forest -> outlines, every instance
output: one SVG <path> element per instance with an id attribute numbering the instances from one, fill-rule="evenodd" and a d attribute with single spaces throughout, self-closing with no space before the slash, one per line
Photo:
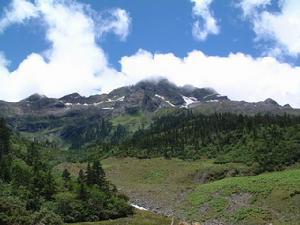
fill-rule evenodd
<path id="1" fill-rule="evenodd" d="M 16 224 L 29 225 L 36 224 L 59 225 L 65 222 L 96 221 L 124 217 L 133 213 L 133 209 L 128 203 L 128 199 L 125 195 L 119 194 L 115 186 L 106 179 L 105 173 L 99 160 L 95 160 L 87 163 L 86 169 L 80 171 L 77 177 L 72 176 L 68 170 L 64 170 L 61 174 L 53 170 L 53 166 L 57 163 L 50 157 L 54 149 L 50 149 L 41 144 L 27 141 L 12 133 L 6 125 L 4 120 L 0 119 L 0 126 L 0 224 Z"/>
<path id="2" fill-rule="evenodd" d="M 200 114 L 189 110 L 179 110 L 165 115 L 155 117 L 149 125 L 131 132 L 121 124 L 113 127 L 111 122 L 102 119 L 97 123 L 82 127 L 82 133 L 69 128 L 71 132 L 64 133 L 68 138 L 77 140 L 70 150 L 62 151 L 53 145 L 23 138 L 20 134 L 9 129 L 4 120 L 0 119 L 0 189 L 0 224 L 20 224 L 28 225 L 42 223 L 50 225 L 86 221 L 95 221 L 119 218 L 133 214 L 133 209 L 128 202 L 129 198 L 123 194 L 119 193 L 115 185 L 108 181 L 100 161 L 107 157 L 135 157 L 140 159 L 162 157 L 166 159 L 177 158 L 188 161 L 212 159 L 215 164 L 240 163 L 247 165 L 250 171 L 247 175 L 254 175 L 269 171 L 282 170 L 299 161 L 300 157 L 300 117 L 289 115 L 258 114 L 254 116 L 242 115 L 227 113 L 217 113 L 209 115 Z M 62 172 L 54 169 L 55 165 L 66 161 L 73 162 L 81 162 L 85 167 L 76 176 L 66 169 Z M 90 140 L 94 140 L 92 144 L 84 144 Z M 90 125 L 95 128 L 90 130 Z"/>
<path id="3" fill-rule="evenodd" d="M 260 173 L 266 171 L 270 171 L 279 170 L 300 160 L 300 116 L 259 114 L 254 116 L 240 115 L 228 113 L 206 115 L 194 113 L 189 110 L 185 110 L 155 118 L 148 128 L 138 130 L 131 137 L 124 141 L 118 147 L 118 154 L 125 156 L 133 156 L 142 158 L 162 156 L 166 158 L 170 158 L 175 157 L 187 160 L 194 160 L 202 158 L 206 158 L 215 159 L 216 163 L 238 162 L 253 166 L 254 173 Z"/>

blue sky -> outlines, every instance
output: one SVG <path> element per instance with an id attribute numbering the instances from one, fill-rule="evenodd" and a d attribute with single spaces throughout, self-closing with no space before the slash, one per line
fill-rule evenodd
<path id="1" fill-rule="evenodd" d="M 282 103 L 288 102 L 300 106 L 296 98 L 300 90 L 295 84 L 300 84 L 300 76 L 296 77 L 299 71 L 300 59 L 300 48 L 296 41 L 300 39 L 299 27 L 300 20 L 300 3 L 295 0 L 230 0 L 226 1 L 210 0 L 167 0 L 154 2 L 149 0 L 80 0 L 76 1 L 44 0 L 7 0 L 0 2 L 1 17 L 0 26 L 0 50 L 4 62 L 2 66 L 3 85 L 14 86 L 17 91 L 13 92 L 6 90 L 0 91 L 0 99 L 18 100 L 33 92 L 39 92 L 56 97 L 71 91 L 87 95 L 110 90 L 121 85 L 131 84 L 151 76 L 165 76 L 179 85 L 192 82 L 198 86 L 210 86 L 236 100 L 259 101 L 266 97 L 272 97 Z M 90 66 L 82 66 L 73 71 L 63 63 L 58 68 L 56 61 L 78 64 L 81 54 L 84 59 L 82 63 Z M 68 27 L 81 23 L 85 17 L 94 24 L 84 24 L 73 30 Z M 85 38 L 93 38 L 95 42 L 85 46 L 79 46 Z M 46 84 L 59 82 L 63 84 L 60 88 L 48 88 Z M 176 73 L 181 70 L 190 72 L 190 78 Z M 252 77 L 251 72 L 262 78 L 262 84 L 255 82 L 256 77 Z M 183 63 L 185 67 L 172 71 L 166 66 L 181 67 Z M 83 16 L 72 20 L 72 13 L 77 13 Z M 72 76 L 64 73 L 73 73 L 77 82 L 71 83 Z M 82 31 L 88 26 L 91 33 L 86 34 Z M 283 88 L 278 86 L 283 80 L 287 83 Z M 256 90 L 257 94 L 250 97 L 251 90 Z M 242 68 L 234 65 L 241 65 L 247 61 L 246 65 Z M 76 75 L 76 70 L 86 74 Z M 247 91 L 243 85 L 250 84 Z M 215 66 L 220 68 L 220 72 L 215 70 Z M 213 66 L 204 68 L 203 64 Z M 62 18 L 70 18 L 67 22 Z M 57 76 L 49 75 L 54 72 Z M 43 68 L 42 72 L 36 68 Z M 95 65 L 98 59 L 99 66 Z M 245 69 L 248 73 L 243 75 Z M 84 79 L 86 84 L 82 86 Z M 67 30 L 65 35 L 63 29 Z M 196 64 L 191 65 L 190 61 Z"/>
<path id="2" fill-rule="evenodd" d="M 98 1 L 88 0 L 85 1 L 81 0 L 80 2 L 88 4 L 95 10 L 99 12 L 114 8 L 122 8 L 129 12 L 133 21 L 130 34 L 126 41 L 120 41 L 114 34 L 109 34 L 97 41 L 102 45 L 107 55 L 110 63 L 117 68 L 119 68 L 119 61 L 123 55 L 131 55 L 141 48 L 152 52 L 165 53 L 171 52 L 180 57 L 184 57 L 189 52 L 193 50 L 198 49 L 209 55 L 227 56 L 230 53 L 242 52 L 257 57 L 263 54 L 265 50 L 262 46 L 269 42 L 255 42 L 255 34 L 252 29 L 250 22 L 242 19 L 242 9 L 235 7 L 236 1 L 214 1 L 211 6 L 221 28 L 220 34 L 211 36 L 205 41 L 199 41 L 194 38 L 192 34 L 192 28 L 194 19 L 191 13 L 193 6 L 193 2 L 182 0 L 165 0 L 155 4 L 149 0 L 102 0 Z M 11 62 L 10 69 L 15 69 L 24 58 L 32 52 L 40 52 L 47 48 L 49 44 L 44 38 L 44 29 L 37 21 L 30 24 L 11 26 L 4 34 L 0 36 L 0 48 Z M 284 60 L 290 63 L 299 65 L 299 58 L 291 58 L 285 55 Z M 6 8 L 10 1 L 7 0 L 0 3 L 0 9 Z M 278 11 L 277 5 L 273 1 L 273 4 L 267 8 L 273 11 Z"/>

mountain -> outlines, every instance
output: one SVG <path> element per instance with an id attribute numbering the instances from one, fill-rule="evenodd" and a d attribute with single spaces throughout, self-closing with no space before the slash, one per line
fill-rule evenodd
<path id="1" fill-rule="evenodd" d="M 259 113 L 283 114 L 287 113 L 296 115 L 300 114 L 300 110 L 294 109 L 289 105 L 281 106 L 272 99 L 268 99 L 264 101 L 255 103 L 250 103 L 243 101 L 232 101 L 227 97 L 220 94 L 211 88 L 199 88 L 189 85 L 179 87 L 165 79 L 159 80 L 145 80 L 140 82 L 135 85 L 123 87 L 116 89 L 107 94 L 95 95 L 84 97 L 77 93 L 70 94 L 58 99 L 54 98 L 49 98 L 43 95 L 35 94 L 19 102 L 8 102 L 0 101 L 0 117 L 4 117 L 15 131 L 19 131 L 27 137 L 40 139 L 64 145 L 69 142 L 74 148 L 74 142 L 77 147 L 82 143 L 97 140 L 103 140 L 115 130 L 118 124 L 126 125 L 129 131 L 135 130 L 139 128 L 137 124 L 143 126 L 150 123 L 152 117 L 157 115 L 166 110 L 170 111 L 191 109 L 196 112 L 207 114 L 218 112 L 222 113 L 227 112 L 252 115 Z"/>

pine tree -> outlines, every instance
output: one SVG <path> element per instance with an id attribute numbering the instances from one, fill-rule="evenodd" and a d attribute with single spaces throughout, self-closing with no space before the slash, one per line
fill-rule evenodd
<path id="1" fill-rule="evenodd" d="M 33 169 L 34 173 L 42 169 L 42 163 L 39 152 L 38 148 L 35 142 L 32 142 L 28 148 L 27 149 L 27 160 L 26 160 L 28 165 L 33 166 Z"/>
<path id="2" fill-rule="evenodd" d="M 69 175 L 71 175 L 69 171 L 66 169 L 65 168 L 62 174 L 62 179 L 63 177 L 64 181 L 70 181 L 71 180 L 71 176 Z"/>
<path id="3" fill-rule="evenodd" d="M 44 185 L 43 192 L 43 196 L 48 200 L 52 199 L 53 194 L 55 194 L 56 190 L 56 186 L 55 181 L 52 175 L 50 170 L 49 170 L 46 175 L 45 183 Z"/>
<path id="4" fill-rule="evenodd" d="M 2 158 L 10 152 L 10 131 L 7 127 L 4 120 L 2 119 L 0 119 L 0 160 L 2 160 Z"/>
<path id="5" fill-rule="evenodd" d="M 87 182 L 86 181 L 86 177 L 82 169 L 80 169 L 79 174 L 77 180 L 77 181 L 79 184 Z"/>
<path id="6" fill-rule="evenodd" d="M 87 198 L 88 194 L 85 182 L 86 182 L 86 177 L 82 169 L 81 169 L 78 176 L 77 181 L 79 185 L 78 194 L 78 198 L 81 200 L 85 201 Z"/>
<path id="7" fill-rule="evenodd" d="M 91 185 L 95 184 L 95 175 L 93 170 L 90 165 L 90 163 L 88 163 L 86 173 L 86 183 L 87 185 Z"/>
<path id="8" fill-rule="evenodd" d="M 105 188 L 106 186 L 106 180 L 105 178 L 106 176 L 104 171 L 99 160 L 95 160 L 93 163 L 92 168 L 92 170 L 94 174 L 94 184 L 96 184 L 100 187 Z"/>
<path id="9" fill-rule="evenodd" d="M 0 119 L 0 179 L 4 180 L 5 182 L 9 182 L 11 179 L 11 158 L 9 154 L 10 152 L 10 131 L 7 127 L 4 120 L 2 119 Z"/>
<path id="10" fill-rule="evenodd" d="M 87 200 L 88 196 L 88 194 L 86 186 L 84 183 L 80 183 L 79 188 L 78 194 L 78 198 L 83 201 Z"/>

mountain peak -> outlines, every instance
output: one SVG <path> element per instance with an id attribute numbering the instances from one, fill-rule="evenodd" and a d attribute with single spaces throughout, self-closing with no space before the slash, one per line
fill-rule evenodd
<path id="1" fill-rule="evenodd" d="M 42 99 L 46 99 L 47 97 L 47 96 L 36 93 L 34 94 L 33 94 L 21 101 L 31 102 L 35 102 L 38 101 Z"/>
<path id="2" fill-rule="evenodd" d="M 283 107 L 286 109 L 292 109 L 291 105 L 289 104 L 285 104 Z"/>
<path id="3" fill-rule="evenodd" d="M 271 98 L 267 98 L 264 102 L 264 103 L 274 105 L 279 106 L 279 105 L 276 101 Z"/>
<path id="4" fill-rule="evenodd" d="M 79 94 L 77 93 L 73 93 L 68 95 L 67 95 L 59 99 L 60 100 L 64 102 L 72 103 L 79 102 L 80 102 L 83 97 Z"/>
<path id="5" fill-rule="evenodd" d="M 61 99 L 68 98 L 76 99 L 77 98 L 81 98 L 82 96 L 78 93 L 71 93 L 73 94 L 69 94 L 62 97 Z"/>

